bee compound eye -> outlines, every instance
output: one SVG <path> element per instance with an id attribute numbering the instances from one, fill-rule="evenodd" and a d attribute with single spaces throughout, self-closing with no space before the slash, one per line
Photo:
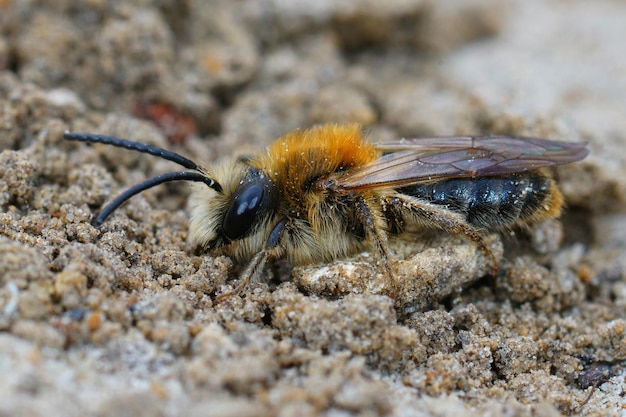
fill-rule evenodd
<path id="1" fill-rule="evenodd" d="M 251 184 L 238 193 L 229 208 L 224 218 L 222 226 L 222 232 L 225 237 L 230 240 L 237 240 L 247 235 L 251 229 L 256 219 L 264 197 L 264 191 L 262 187 L 256 184 Z"/>

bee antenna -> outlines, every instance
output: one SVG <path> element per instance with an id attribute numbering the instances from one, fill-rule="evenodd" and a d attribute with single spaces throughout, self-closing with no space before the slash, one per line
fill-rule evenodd
<path id="1" fill-rule="evenodd" d="M 126 201 L 143 191 L 166 182 L 179 181 L 187 181 L 202 182 L 219 193 L 223 192 L 220 184 L 212 178 L 205 174 L 204 169 L 194 162 L 176 153 L 154 146 L 110 136 L 99 135 L 87 133 L 83 133 L 65 132 L 64 139 L 90 143 L 98 143 L 115 146 L 148 154 L 176 163 L 186 168 L 195 170 L 196 172 L 183 171 L 179 172 L 171 172 L 159 175 L 131 187 L 118 196 L 106 206 L 99 214 L 94 221 L 94 225 L 99 226 L 120 206 Z"/>
<path id="2" fill-rule="evenodd" d="M 98 143 L 132 150 L 152 155 L 179 164 L 185 168 L 203 172 L 202 168 L 194 162 L 176 153 L 154 146 L 128 140 L 116 137 L 87 133 L 69 132 L 65 132 L 64 137 L 67 140 L 77 141 L 89 143 Z"/>
<path id="3" fill-rule="evenodd" d="M 201 173 L 197 172 L 181 171 L 183 172 L 171 172 L 159 175 L 131 187 L 118 196 L 106 206 L 102 210 L 93 222 L 95 226 L 99 226 L 120 206 L 129 199 L 145 190 L 156 186 L 166 182 L 179 181 L 187 181 L 202 182 L 221 193 L 221 188 L 217 182 Z"/>

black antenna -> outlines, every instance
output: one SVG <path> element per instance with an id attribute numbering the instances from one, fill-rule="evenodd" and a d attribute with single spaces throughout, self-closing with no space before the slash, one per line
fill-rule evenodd
<path id="1" fill-rule="evenodd" d="M 202 171 L 202 168 L 192 161 L 176 153 L 154 146 L 128 140 L 116 137 L 88 133 L 66 132 L 63 137 L 68 140 L 92 143 L 98 143 L 132 150 L 152 155 L 167 160 L 174 162 L 188 169 L 192 169 L 198 171 Z"/>
<path id="2" fill-rule="evenodd" d="M 203 168 L 194 162 L 176 153 L 154 146 L 115 137 L 86 133 L 65 132 L 64 139 L 69 140 L 91 143 L 97 143 L 104 144 L 136 151 L 148 154 L 177 163 L 185 168 L 194 170 L 198 172 L 190 172 L 186 171 L 165 173 L 149 179 L 128 189 L 118 196 L 106 206 L 94 220 L 94 224 L 97 226 L 101 225 L 106 219 L 112 213 L 123 203 L 137 194 L 145 190 L 166 182 L 179 181 L 186 181 L 203 182 L 209 187 L 220 193 L 222 192 L 222 188 L 218 182 L 212 178 L 208 176 Z"/>

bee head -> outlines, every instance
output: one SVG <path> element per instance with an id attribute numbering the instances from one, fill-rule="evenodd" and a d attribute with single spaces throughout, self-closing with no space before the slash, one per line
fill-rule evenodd
<path id="1" fill-rule="evenodd" d="M 223 178 L 223 190 L 219 193 L 204 187 L 196 187 L 190 199 L 191 212 L 190 227 L 190 238 L 192 242 L 211 249 L 215 249 L 245 238 L 258 231 L 268 219 L 276 200 L 273 182 L 267 177 L 263 171 L 252 167 L 243 161 L 237 161 L 234 165 L 218 166 L 216 170 L 216 178 Z"/>
<path id="2" fill-rule="evenodd" d="M 276 203 L 276 193 L 273 183 L 262 170 L 250 166 L 248 160 L 241 158 L 234 163 L 217 165 L 215 176 L 194 162 L 178 154 L 157 147 L 115 137 L 85 133 L 75 133 L 65 132 L 64 138 L 69 140 L 110 145 L 153 155 L 176 163 L 193 171 L 170 172 L 149 179 L 128 189 L 104 207 L 94 221 L 97 226 L 101 224 L 120 206 L 135 195 L 147 189 L 166 182 L 177 181 L 190 181 L 203 184 L 196 188 L 190 199 L 192 211 L 190 223 L 190 238 L 193 243 L 213 249 L 241 240 L 259 230 L 269 218 L 269 214 Z M 221 182 L 214 178 L 221 178 Z"/>

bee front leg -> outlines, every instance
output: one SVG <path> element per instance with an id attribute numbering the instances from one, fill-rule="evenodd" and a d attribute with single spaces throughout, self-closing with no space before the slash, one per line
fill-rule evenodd
<path id="1" fill-rule="evenodd" d="M 249 262 L 246 268 L 242 274 L 239 283 L 232 292 L 222 294 L 216 298 L 217 302 L 234 294 L 240 294 L 249 287 L 250 283 L 257 281 L 259 275 L 269 260 L 277 257 L 281 254 L 281 250 L 278 245 L 285 229 L 286 222 L 285 218 L 275 225 L 270 234 L 265 245 L 264 249 L 257 253 Z"/>
<path id="2" fill-rule="evenodd" d="M 438 228 L 449 233 L 458 234 L 462 234 L 475 243 L 491 261 L 492 265 L 492 275 L 497 277 L 499 270 L 499 263 L 492 251 L 485 242 L 484 236 L 480 230 L 469 224 L 463 215 L 440 205 L 433 204 L 423 200 L 409 196 L 397 194 L 393 196 L 387 197 L 383 200 L 384 207 L 390 208 L 402 217 L 401 222 L 412 222 L 433 228 Z"/>

